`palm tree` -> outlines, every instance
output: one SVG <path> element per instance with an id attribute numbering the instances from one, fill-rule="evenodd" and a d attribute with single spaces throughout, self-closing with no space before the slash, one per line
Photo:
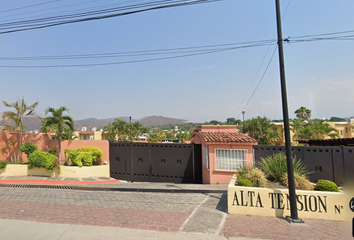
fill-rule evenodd
<path id="1" fill-rule="evenodd" d="M 305 120 L 309 120 L 307 119 L 311 118 L 311 110 L 310 110 L 303 106 L 302 106 L 293 113 L 295 113 L 297 118 L 301 118 Z"/>
<path id="2" fill-rule="evenodd" d="M 11 107 L 15 109 L 15 111 L 5 111 L 2 115 L 2 117 L 3 121 L 7 123 L 7 125 L 12 125 L 14 122 L 15 124 L 14 128 L 9 128 L 9 130 L 13 130 L 17 132 L 18 144 L 18 152 L 16 161 L 20 161 L 21 152 L 20 151 L 20 147 L 22 144 L 22 136 L 25 129 L 25 125 L 23 125 L 23 120 L 25 116 L 34 116 L 39 117 L 34 111 L 38 104 L 38 102 L 36 102 L 29 106 L 26 105 L 24 98 L 23 98 L 11 104 L 5 101 L 3 101 L 4 105 L 7 107 Z"/>
<path id="3" fill-rule="evenodd" d="M 51 112 L 51 116 L 45 117 L 42 124 L 42 128 L 47 128 L 54 127 L 56 131 L 58 141 L 59 153 L 59 159 L 61 165 L 61 136 L 63 132 L 66 127 L 70 129 L 72 131 L 74 131 L 74 121 L 72 117 L 67 115 L 63 115 L 63 112 L 68 112 L 69 109 L 64 106 L 59 107 L 61 108 L 56 109 L 49 107 L 45 110 L 45 115 L 46 115 Z"/>

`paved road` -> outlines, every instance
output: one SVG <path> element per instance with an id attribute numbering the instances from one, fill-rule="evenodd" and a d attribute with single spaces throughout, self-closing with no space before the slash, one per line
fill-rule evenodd
<path id="1" fill-rule="evenodd" d="M 114 239 L 115 234 L 139 238 L 176 239 L 235 239 L 249 238 L 272 239 L 344 239 L 342 229 L 342 221 L 306 220 L 306 224 L 300 225 L 290 224 L 281 219 L 273 218 L 236 215 L 228 215 L 226 194 L 176 193 L 113 192 L 68 190 L 62 189 L 34 189 L 12 188 L 0 188 L 0 205 L 3 206 L 0 212 L 0 233 L 6 232 L 4 239 L 81 239 L 77 236 L 78 231 L 89 239 L 99 233 L 101 237 L 96 239 Z M 46 238 L 49 234 L 53 238 Z"/>

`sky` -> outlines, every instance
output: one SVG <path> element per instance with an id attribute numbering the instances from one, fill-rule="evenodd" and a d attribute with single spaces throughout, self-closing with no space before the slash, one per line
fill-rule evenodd
<path id="1" fill-rule="evenodd" d="M 45 108 L 66 106 L 74 119 L 96 118 L 100 119 L 131 115 L 135 119 L 153 115 L 185 119 L 192 122 L 202 122 L 214 120 L 225 121 L 230 117 L 242 119 L 241 111 L 245 111 L 245 119 L 264 115 L 271 119 L 282 119 L 282 111 L 278 54 L 276 46 L 276 25 L 275 0 L 224 0 L 215 2 L 155 10 L 111 18 L 69 24 L 19 32 L 0 34 L 0 65 L 1 101 L 14 102 L 23 96 L 28 105 L 38 101 L 37 112 L 43 116 Z M 288 96 L 289 118 L 295 118 L 294 111 L 301 106 L 311 109 L 313 118 L 347 117 L 354 116 L 354 43 L 353 38 L 296 42 L 297 37 L 307 40 L 314 39 L 308 35 L 314 35 L 350 31 L 341 36 L 354 35 L 354 0 L 331 1 L 327 0 L 281 0 L 283 37 L 290 40 L 284 43 L 285 70 Z M 0 1 L 0 24 L 22 20 L 61 15 L 75 11 L 117 5 L 127 5 L 149 1 L 78 0 L 74 2 L 67 0 Z M 7 58 L 113 53 L 142 51 L 243 43 L 273 39 L 272 44 L 255 47 L 247 47 L 185 57 L 121 64 L 93 66 L 87 64 L 133 61 L 152 58 L 160 58 L 168 55 L 141 55 L 134 57 L 124 56 L 117 58 L 49 60 L 11 60 Z M 0 112 L 8 110 L 2 103 Z M 26 68 L 13 66 L 43 66 Z"/>

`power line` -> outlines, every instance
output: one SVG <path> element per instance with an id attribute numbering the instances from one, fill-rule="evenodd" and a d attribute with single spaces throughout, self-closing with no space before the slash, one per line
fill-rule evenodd
<path id="1" fill-rule="evenodd" d="M 29 5 L 25 6 L 12 9 L 11 9 L 0 11 L 0 15 L 2 13 L 14 11 L 23 9 L 28 8 L 36 7 L 37 6 L 51 3 L 56 2 L 63 1 L 61 0 L 51 0 L 53 1 L 49 1 L 35 4 L 31 5 Z"/>
<path id="2" fill-rule="evenodd" d="M 252 81 L 243 97 L 234 113 L 231 115 L 234 116 L 237 111 L 238 113 L 238 110 L 246 97 L 254 82 L 263 64 L 266 57 L 267 56 L 271 46 L 271 44 L 269 44 L 269 46 L 262 60 L 260 65 L 257 70 L 257 71 Z M 283 19 L 289 7 L 292 0 L 290 0 L 287 5 L 285 11 L 284 9 L 283 17 L 282 17 Z M 276 33 L 274 33 L 274 34 L 271 41 L 272 43 L 275 39 Z M 240 112 L 240 114 L 235 118 L 238 118 L 242 112 Z M 245 107 L 244 108 L 245 110 Z"/>
<path id="3" fill-rule="evenodd" d="M 127 61 L 113 62 L 101 63 L 81 64 L 59 65 L 44 65 L 40 66 L 30 65 L 15 66 L 11 65 L 0 65 L 1 68 L 51 68 L 70 67 L 74 67 L 95 66 L 102 66 L 115 65 L 132 63 L 147 62 L 161 60 L 180 58 L 200 55 L 214 53 L 232 50 L 243 48 L 245 48 L 254 47 L 258 45 L 250 45 L 248 46 L 234 47 L 211 50 L 207 51 L 181 55 L 164 57 L 147 59 L 133 60 Z M 259 47 L 263 44 L 258 44 Z"/>
<path id="4" fill-rule="evenodd" d="M 249 99 L 244 108 L 245 110 L 246 108 L 253 97 L 258 88 L 264 77 L 269 67 L 270 63 L 271 63 L 275 53 L 277 49 L 277 47 L 276 47 L 273 52 L 271 57 L 262 75 L 262 76 L 259 81 L 255 89 Z M 237 119 L 240 115 L 241 113 L 235 118 Z"/>
<path id="5" fill-rule="evenodd" d="M 7 60 L 5 61 L 14 60 L 27 60 L 25 61 L 34 60 L 61 60 L 74 59 L 97 58 L 127 57 L 151 55 L 168 54 L 175 54 L 193 52 L 201 52 L 215 50 L 224 50 L 227 46 L 226 50 L 230 49 L 232 50 L 241 48 L 258 47 L 270 44 L 274 44 L 276 43 L 269 40 L 261 40 L 259 41 L 255 41 L 235 43 L 227 43 L 221 44 L 207 45 L 187 47 L 172 48 L 160 49 L 148 50 L 132 51 L 118 52 L 82 54 L 62 55 L 36 56 L 26 56 L 14 57 L 0 57 L 0 60 Z"/>
<path id="6" fill-rule="evenodd" d="M 87 12 L 80 13 L 72 15 L 66 15 L 37 19 L 31 19 L 23 21 L 11 22 L 0 24 L 0 34 L 6 34 L 15 32 L 31 30 L 61 25 L 65 24 L 82 22 L 87 21 L 97 20 L 121 16 L 133 14 L 147 11 L 167 8 L 183 6 L 192 5 L 220 1 L 222 0 L 194 0 L 190 1 L 182 0 L 163 0 L 161 1 L 149 2 L 141 4 L 130 5 L 122 7 L 116 8 L 112 8 Z M 120 12 L 124 10 L 130 10 L 132 11 Z M 137 9 L 135 10 L 131 10 L 132 9 Z M 99 15 L 104 14 L 106 15 Z"/>

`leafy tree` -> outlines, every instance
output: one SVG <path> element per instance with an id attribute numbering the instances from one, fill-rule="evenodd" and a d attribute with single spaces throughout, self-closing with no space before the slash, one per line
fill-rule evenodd
<path id="1" fill-rule="evenodd" d="M 342 118 L 336 117 L 332 117 L 328 120 L 332 122 L 345 122 L 346 120 Z"/>
<path id="2" fill-rule="evenodd" d="M 72 131 L 74 131 L 74 121 L 72 117 L 67 115 L 63 115 L 64 112 L 68 112 L 70 110 L 64 106 L 59 107 L 61 108 L 55 109 L 49 106 L 45 111 L 45 115 L 49 114 L 50 112 L 51 116 L 45 117 L 43 121 L 42 126 L 44 128 L 54 127 L 57 136 L 59 149 L 59 159 L 61 165 L 61 135 L 63 134 L 65 127 L 67 127 Z"/>
<path id="3" fill-rule="evenodd" d="M 24 117 L 29 116 L 34 116 L 39 117 L 35 112 L 35 108 L 37 107 L 38 103 L 39 102 L 36 102 L 29 106 L 26 104 L 24 98 L 23 98 L 11 104 L 5 101 L 3 101 L 4 105 L 7 107 L 14 108 L 14 111 L 7 111 L 3 112 L 2 117 L 3 123 L 5 123 L 5 129 L 16 132 L 17 134 L 17 140 L 18 144 L 17 145 L 18 149 L 17 150 L 18 154 L 17 155 L 17 160 L 15 157 L 15 161 L 20 161 L 21 152 L 20 151 L 20 147 L 22 144 L 23 133 L 25 130 L 25 126 L 23 123 Z M 7 143 L 9 148 L 10 147 L 8 143 Z M 12 126 L 14 127 L 9 127 Z"/>
<path id="4" fill-rule="evenodd" d="M 297 118 L 301 118 L 305 120 L 307 120 L 311 118 L 311 110 L 310 110 L 303 106 L 302 106 L 293 113 L 295 113 Z"/>
<path id="5" fill-rule="evenodd" d="M 297 119 L 293 119 L 290 124 L 294 134 L 293 140 L 296 141 L 302 139 L 319 139 L 328 136 L 331 138 L 339 137 L 338 132 L 339 131 L 334 128 L 333 128 L 324 120 L 317 119 L 309 120 Z"/>
<path id="6" fill-rule="evenodd" d="M 239 119 L 231 118 L 227 118 L 227 120 L 226 124 L 237 125 L 243 124 L 241 123 L 243 122 Z"/>
<path id="7" fill-rule="evenodd" d="M 191 135 L 187 132 L 179 132 L 179 134 L 178 132 L 176 136 L 177 138 L 177 139 L 183 142 L 183 141 L 187 141 L 191 140 Z"/>
<path id="8" fill-rule="evenodd" d="M 38 149 L 37 145 L 26 141 L 25 144 L 21 145 L 20 148 L 21 152 L 24 152 L 27 156 L 27 157 L 32 153 L 37 150 L 38 150 Z"/>
<path id="9" fill-rule="evenodd" d="M 116 119 L 103 128 L 104 132 L 106 132 L 106 136 L 108 140 L 114 140 L 125 141 L 130 140 L 130 127 L 131 127 L 131 138 L 134 139 L 138 139 L 138 136 L 145 132 L 147 132 L 147 129 L 142 127 L 142 125 L 138 122 L 132 123 L 131 126 L 130 126 L 130 123 L 125 121 L 121 118 L 120 119 Z"/>
<path id="10" fill-rule="evenodd" d="M 74 140 L 78 138 L 79 137 L 75 135 L 75 130 L 74 130 L 67 126 L 64 126 L 64 129 L 62 133 L 61 138 L 63 140 Z"/>
<path id="11" fill-rule="evenodd" d="M 211 119 L 210 124 L 216 125 L 221 123 L 220 122 L 216 120 L 212 120 Z"/>
<path id="12" fill-rule="evenodd" d="M 245 133 L 246 133 L 251 137 L 257 140 L 259 144 L 274 144 L 280 140 L 281 140 L 281 137 L 278 132 L 276 132 L 272 131 L 272 127 L 270 119 L 263 117 L 258 116 L 257 118 L 253 118 L 246 121 L 245 122 Z"/>

